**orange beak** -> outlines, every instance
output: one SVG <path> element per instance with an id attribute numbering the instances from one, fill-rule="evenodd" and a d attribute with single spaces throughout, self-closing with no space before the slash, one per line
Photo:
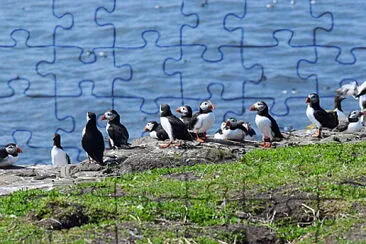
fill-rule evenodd
<path id="1" fill-rule="evenodd" d="M 144 130 L 144 131 L 148 131 L 147 127 L 145 125 Z"/>
<path id="2" fill-rule="evenodd" d="M 19 147 L 17 147 L 17 152 L 19 153 L 23 153 L 23 150 Z"/>
<path id="3" fill-rule="evenodd" d="M 254 105 L 251 105 L 249 109 L 251 111 L 255 111 L 256 109 Z"/>
<path id="4" fill-rule="evenodd" d="M 310 103 L 310 98 L 308 96 L 305 101 L 305 103 Z"/>
<path id="5" fill-rule="evenodd" d="M 177 107 L 175 111 L 178 113 L 182 112 L 180 111 L 180 107 L 178 107 L 178 109 Z"/>
<path id="6" fill-rule="evenodd" d="M 212 110 L 216 109 L 215 108 L 215 105 L 213 104 L 212 104 L 208 107 Z"/>
<path id="7" fill-rule="evenodd" d="M 103 115 L 100 119 L 102 122 L 102 120 L 106 120 L 106 117 L 103 113 Z"/>

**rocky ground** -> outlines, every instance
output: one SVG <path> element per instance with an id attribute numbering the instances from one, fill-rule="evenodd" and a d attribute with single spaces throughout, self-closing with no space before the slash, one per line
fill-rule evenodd
<path id="1" fill-rule="evenodd" d="M 80 163 L 62 167 L 54 167 L 50 165 L 38 165 L 32 166 L 26 165 L 22 166 L 20 165 L 8 168 L 0 168 L 0 195 L 5 195 L 17 190 L 24 189 L 51 189 L 59 186 L 76 184 L 85 181 L 98 181 L 107 176 L 116 176 L 131 172 L 143 171 L 156 168 L 167 167 L 174 167 L 204 163 L 223 163 L 233 161 L 239 158 L 247 151 L 260 148 L 259 142 L 254 141 L 234 142 L 232 141 L 210 140 L 206 143 L 201 144 L 197 142 L 184 142 L 179 146 L 173 146 L 167 149 L 160 149 L 159 145 L 163 143 L 147 137 L 145 137 L 134 140 L 129 148 L 117 150 L 107 150 L 105 153 L 105 159 L 106 165 L 102 166 L 84 161 Z M 299 130 L 284 134 L 286 139 L 274 143 L 272 147 L 295 146 L 318 143 L 336 142 L 341 143 L 354 142 L 364 140 L 366 136 L 365 132 L 350 134 L 328 131 L 324 131 L 324 138 L 320 139 L 312 138 L 311 134 L 314 131 L 308 130 Z"/>

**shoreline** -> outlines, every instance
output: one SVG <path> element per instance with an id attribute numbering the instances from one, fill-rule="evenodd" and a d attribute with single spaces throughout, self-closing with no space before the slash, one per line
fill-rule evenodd
<path id="1" fill-rule="evenodd" d="M 259 142 L 255 141 L 234 142 L 234 141 L 209 140 L 209 142 L 201 144 L 196 142 L 186 142 L 179 148 L 173 147 L 166 149 L 161 149 L 158 147 L 162 142 L 146 136 L 137 139 L 133 141 L 130 149 L 106 150 L 104 157 L 107 162 L 106 166 L 90 163 L 86 160 L 79 163 L 65 166 L 39 165 L 17 165 L 7 168 L 0 168 L 0 195 L 8 195 L 15 191 L 20 190 L 41 189 L 50 190 L 58 187 L 74 185 L 83 182 L 92 182 L 99 181 L 106 177 L 115 177 L 124 174 L 134 172 L 140 172 L 157 168 L 185 166 L 199 164 L 209 164 L 233 162 L 239 159 L 247 152 L 251 150 L 259 149 Z M 339 143 L 360 142 L 366 138 L 365 129 L 362 132 L 350 134 L 328 131 L 324 131 L 324 138 L 320 139 L 315 139 L 311 137 L 312 130 L 299 130 L 284 134 L 286 138 L 282 141 L 273 143 L 273 148 L 289 146 L 298 146 L 312 144 L 319 144 L 333 142 Z"/>

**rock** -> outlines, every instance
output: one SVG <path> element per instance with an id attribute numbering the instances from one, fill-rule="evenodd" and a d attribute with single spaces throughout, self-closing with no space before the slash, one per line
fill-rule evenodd
<path id="1" fill-rule="evenodd" d="M 9 194 L 17 190 L 24 189 L 50 189 L 65 185 L 72 185 L 79 182 L 90 181 L 100 181 L 103 177 L 110 176 L 117 176 L 128 173 L 145 171 L 157 168 L 162 168 L 186 166 L 190 165 L 232 162 L 242 157 L 246 152 L 259 148 L 259 142 L 253 141 L 235 142 L 210 139 L 207 143 L 189 142 L 181 141 L 181 146 L 174 146 L 164 149 L 160 149 L 159 145 L 164 143 L 148 137 L 142 137 L 133 141 L 129 147 L 117 150 L 105 150 L 104 166 L 85 160 L 78 164 L 56 167 L 50 165 L 20 166 L 16 166 L 0 169 L 0 195 Z M 335 132 L 324 130 L 324 138 L 320 139 L 311 137 L 312 130 L 298 130 L 284 133 L 285 139 L 281 141 L 273 143 L 273 147 L 294 146 L 331 142 L 342 143 L 361 141 L 366 137 L 365 131 L 351 134 Z"/>

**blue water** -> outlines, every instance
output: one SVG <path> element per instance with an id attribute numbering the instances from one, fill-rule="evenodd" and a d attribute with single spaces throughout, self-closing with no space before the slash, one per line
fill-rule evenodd
<path id="1" fill-rule="evenodd" d="M 24 0 L 19 1 L 1 0 L 0 5 L 0 57 L 2 61 L 0 76 L 0 146 L 15 141 L 24 151 L 17 164 L 50 164 L 50 149 L 52 145 L 52 135 L 56 132 L 61 134 L 63 145 L 75 163 L 85 159 L 80 143 L 86 112 L 93 111 L 100 117 L 106 110 L 113 108 L 118 111 L 132 138 L 140 137 L 145 123 L 150 120 L 159 120 L 158 114 L 159 104 L 168 103 L 174 108 L 183 104 L 190 104 L 196 111 L 200 100 L 211 99 L 216 105 L 216 125 L 208 132 L 213 135 L 223 118 L 236 117 L 254 123 L 255 114 L 249 111 L 248 107 L 257 100 L 265 100 L 283 130 L 290 128 L 302 128 L 310 123 L 306 118 L 304 101 L 307 94 L 314 91 L 320 94 L 322 107 L 331 109 L 335 89 L 342 84 L 352 81 L 363 82 L 366 65 L 366 18 L 364 14 L 366 4 L 364 0 L 347 1 L 313 0 L 309 1 L 211 0 L 194 1 L 100 0 L 77 1 L 63 0 L 46 1 Z M 358 102 L 350 98 L 344 101 L 345 112 L 358 108 Z M 105 122 L 99 121 L 98 126 L 105 136 Z"/>

